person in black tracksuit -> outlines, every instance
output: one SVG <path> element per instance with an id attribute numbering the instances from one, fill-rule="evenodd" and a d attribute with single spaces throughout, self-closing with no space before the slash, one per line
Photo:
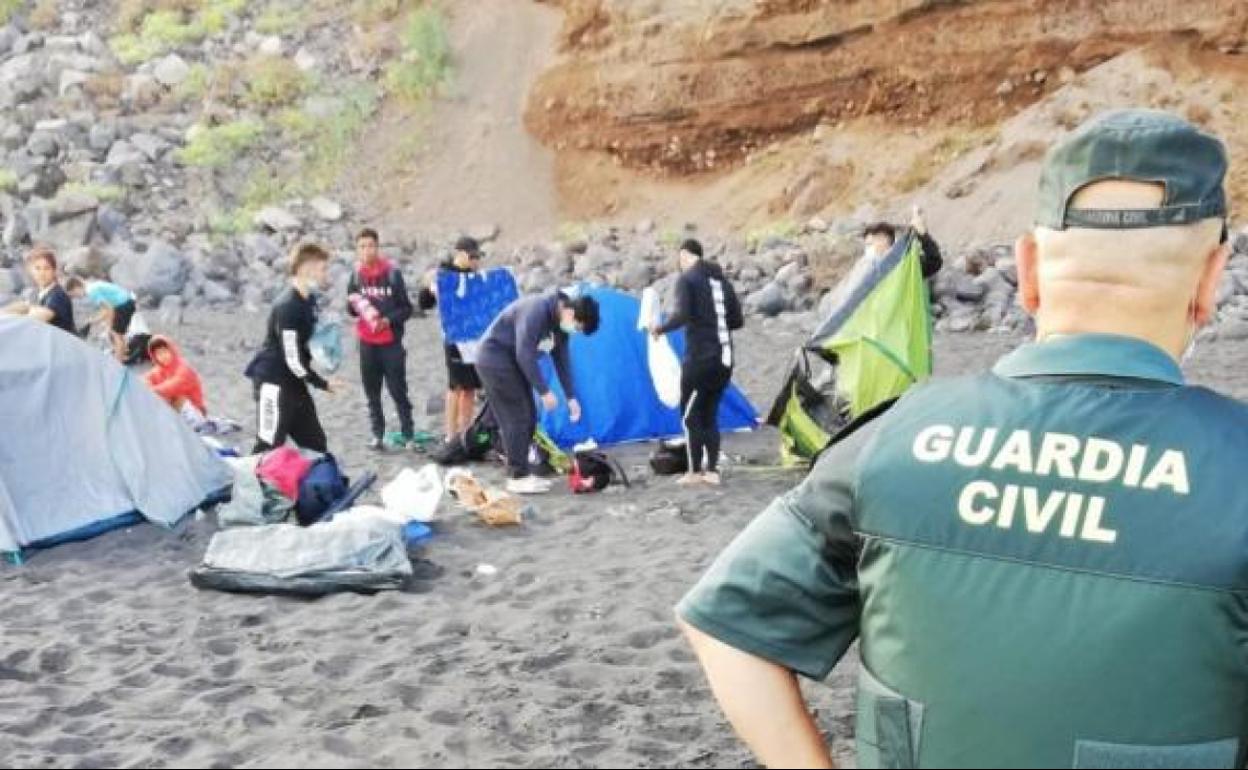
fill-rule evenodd
<path id="1" fill-rule="evenodd" d="M 316 292 L 325 287 L 329 254 L 321 247 L 309 244 L 297 247 L 292 258 L 292 285 L 279 296 L 268 318 L 264 343 L 244 372 L 254 383 L 257 406 L 257 440 L 252 453 L 260 453 L 281 445 L 289 438 L 302 448 L 323 452 L 327 451 L 327 440 L 308 386 L 332 393 L 337 389 L 312 369 L 308 343 L 315 329 L 317 319 Z"/>
<path id="2" fill-rule="evenodd" d="M 654 325 L 650 331 L 657 337 L 682 328 L 686 328 L 686 348 L 682 364 L 681 403 L 689 456 L 689 472 L 681 483 L 719 483 L 718 464 L 721 443 L 718 425 L 718 411 L 722 396 L 731 381 L 734 364 L 734 352 L 731 332 L 742 328 L 744 321 L 739 301 L 734 289 L 719 266 L 703 259 L 703 248 L 697 241 L 687 240 L 681 245 L 680 258 L 682 272 L 675 285 L 675 309 L 666 322 Z"/>
<path id="3" fill-rule="evenodd" d="M 348 313 L 357 319 L 356 329 L 359 340 L 361 378 L 368 405 L 372 437 L 369 443 L 370 449 L 384 449 L 385 424 L 381 393 L 384 384 L 396 406 L 405 448 L 414 448 L 414 425 L 406 375 L 406 351 L 402 342 L 405 324 L 414 313 L 401 270 L 379 254 L 379 236 L 373 229 L 363 229 L 356 238 L 358 262 L 348 282 Z"/>
<path id="4" fill-rule="evenodd" d="M 547 412 L 557 408 L 557 400 L 540 368 L 541 346 L 549 340 L 555 368 L 566 397 L 570 418 L 577 423 L 581 415 L 571 371 L 569 336 L 574 333 L 595 334 L 599 324 L 599 310 L 596 300 L 588 296 L 573 298 L 559 291 L 546 294 L 521 298 L 507 307 L 486 331 L 478 351 L 477 368 L 502 436 L 509 469 L 508 492 L 520 494 L 539 494 L 550 490 L 549 483 L 532 475 L 529 460 L 529 451 L 537 425 L 537 416 L 533 393 L 537 392 Z"/>
<path id="5" fill-rule="evenodd" d="M 448 379 L 445 414 L 445 430 L 447 438 L 462 434 L 473 422 L 477 391 L 483 387 L 473 362 L 466 360 L 459 344 L 444 341 L 444 349 Z M 461 275 L 475 273 L 480 269 L 481 255 L 480 245 L 474 238 L 464 236 L 457 241 L 452 258 L 443 262 L 427 279 L 427 285 L 422 288 L 418 296 L 418 304 L 422 311 L 428 311 L 437 305 L 436 283 L 438 272 L 450 271 Z"/>

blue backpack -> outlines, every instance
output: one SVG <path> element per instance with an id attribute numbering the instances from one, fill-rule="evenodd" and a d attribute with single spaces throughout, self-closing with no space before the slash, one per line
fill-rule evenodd
<path id="1" fill-rule="evenodd" d="M 300 483 L 296 505 L 296 519 L 301 526 L 309 526 L 322 519 L 334 504 L 347 495 L 350 481 L 342 474 L 336 461 L 332 455 L 327 454 L 312 465 Z"/>

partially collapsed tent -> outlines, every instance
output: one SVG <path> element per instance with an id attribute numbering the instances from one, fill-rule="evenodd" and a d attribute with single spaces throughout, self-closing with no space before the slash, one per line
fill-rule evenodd
<path id="1" fill-rule="evenodd" d="M 544 372 L 561 399 L 561 408 L 542 417 L 541 428 L 560 446 L 566 448 L 591 438 L 601 446 L 682 435 L 683 431 L 679 410 L 665 405 L 660 398 L 649 368 L 647 333 L 637 327 L 642 302 L 631 295 L 605 287 L 593 286 L 581 289 L 599 302 L 601 315 L 600 328 L 593 336 L 575 335 L 571 342 L 572 370 L 583 412 L 581 423 L 572 423 L 564 406 L 564 398 L 548 356 L 543 362 Z M 758 425 L 757 411 L 734 385 L 725 393 L 719 413 L 720 428 L 725 431 L 751 429 Z M 683 352 L 683 333 L 669 335 L 678 355 Z"/>
<path id="2" fill-rule="evenodd" d="M 152 393 L 140 378 L 85 342 L 50 326 L 22 318 L 0 318 L 0 551 L 16 558 L 24 549 L 45 547 L 88 537 L 144 519 L 169 527 L 202 504 L 219 496 L 231 482 L 231 472 L 184 422 L 180 415 Z"/>
<path id="3" fill-rule="evenodd" d="M 769 414 L 767 422 L 779 428 L 786 461 L 808 461 L 826 446 L 832 435 L 859 416 L 905 392 L 913 384 L 931 375 L 931 326 L 928 293 L 922 274 L 920 240 L 908 232 L 882 257 L 862 257 L 825 305 L 828 316 L 804 346 Z"/>

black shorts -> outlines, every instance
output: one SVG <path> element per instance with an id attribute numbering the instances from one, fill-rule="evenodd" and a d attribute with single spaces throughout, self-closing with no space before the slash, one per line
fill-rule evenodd
<path id="1" fill-rule="evenodd" d="M 136 303 L 132 300 L 114 308 L 114 313 L 112 321 L 111 329 L 114 333 L 124 336 L 128 330 L 136 310 Z"/>
<path id="2" fill-rule="evenodd" d="M 453 391 L 478 390 L 482 388 L 480 379 L 474 365 L 464 361 L 458 345 L 448 343 L 444 345 L 448 376 L 448 389 Z"/>

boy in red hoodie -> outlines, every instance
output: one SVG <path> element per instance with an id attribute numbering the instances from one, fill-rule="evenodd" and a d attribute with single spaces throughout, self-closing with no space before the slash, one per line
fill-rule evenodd
<path id="1" fill-rule="evenodd" d="M 401 270 L 382 256 L 379 251 L 379 237 L 375 230 L 363 229 L 356 238 L 357 264 L 348 283 L 348 312 L 357 319 L 356 329 L 360 344 L 361 377 L 368 404 L 372 436 L 368 447 L 378 450 L 384 448 L 385 423 L 380 392 L 384 383 L 396 405 L 402 434 L 408 448 L 415 448 L 413 419 L 406 378 L 406 352 L 402 342 L 404 325 L 411 317 L 413 310 Z"/>
<path id="2" fill-rule="evenodd" d="M 191 404 L 202 416 L 207 414 L 200 377 L 181 355 L 177 347 L 170 338 L 158 335 L 152 338 L 148 346 L 148 352 L 154 366 L 146 375 L 146 381 L 155 393 L 176 409 L 181 410 L 185 404 Z"/>

